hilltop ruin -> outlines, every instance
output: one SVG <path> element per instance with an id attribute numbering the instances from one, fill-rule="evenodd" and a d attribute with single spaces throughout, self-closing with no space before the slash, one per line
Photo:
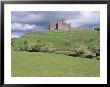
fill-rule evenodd
<path id="1" fill-rule="evenodd" d="M 52 24 L 52 21 L 49 21 L 49 30 L 53 31 L 56 30 L 62 30 L 66 31 L 71 29 L 71 23 L 67 24 L 69 23 L 65 23 L 64 19 L 58 19 L 56 23 L 54 24 Z"/>

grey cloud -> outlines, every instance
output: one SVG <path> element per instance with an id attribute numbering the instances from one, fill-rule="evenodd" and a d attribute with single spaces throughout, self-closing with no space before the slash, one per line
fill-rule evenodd
<path id="1" fill-rule="evenodd" d="M 51 19 L 52 20 L 56 20 L 60 18 L 65 18 L 65 20 L 68 19 L 75 19 L 79 17 L 81 13 L 78 11 L 73 12 L 67 11 L 58 11 L 60 12 L 56 11 L 51 12 L 53 11 L 37 11 L 39 12 L 34 11 L 30 12 L 32 11 L 25 12 L 27 11 L 12 11 L 11 15 L 12 13 L 12 19 L 11 17 L 12 23 L 21 23 L 36 24 L 43 23 L 44 22 L 45 23 L 49 21 Z"/>

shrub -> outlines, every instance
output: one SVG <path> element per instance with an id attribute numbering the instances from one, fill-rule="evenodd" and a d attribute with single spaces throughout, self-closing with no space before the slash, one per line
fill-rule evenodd
<path id="1" fill-rule="evenodd" d="M 100 28 L 94 28 L 94 30 L 100 31 Z"/>
<path id="2" fill-rule="evenodd" d="M 95 41 L 91 41 L 93 42 L 89 41 L 88 48 L 95 56 L 95 57 L 100 56 L 100 46 L 96 45 L 97 42 Z"/>
<path id="3" fill-rule="evenodd" d="M 41 46 L 37 43 L 31 43 L 33 44 L 29 44 L 27 48 L 27 51 L 32 52 L 40 52 L 40 50 Z"/>
<path id="4" fill-rule="evenodd" d="M 15 43 L 15 41 L 13 40 L 11 40 L 11 46 L 14 47 Z"/>
<path id="5" fill-rule="evenodd" d="M 86 58 L 93 58 L 97 55 L 94 53 L 95 51 L 94 52 L 87 47 L 87 46 L 82 43 L 83 44 L 75 44 L 73 47 L 72 52 L 71 52 L 67 55 L 72 56 L 78 57 L 79 56 Z"/>
<path id="6" fill-rule="evenodd" d="M 46 46 L 42 47 L 41 46 L 41 51 L 46 52 L 54 52 L 55 50 L 54 46 L 52 45 L 54 44 L 48 43 Z"/>
<path id="7" fill-rule="evenodd" d="M 86 50 L 83 56 L 85 58 L 90 58 L 90 59 L 95 57 L 95 54 L 88 50 L 87 52 Z"/>
<path id="8" fill-rule="evenodd" d="M 21 51 L 26 51 L 28 46 L 27 40 L 21 42 L 17 44 L 16 45 L 14 41 L 12 41 L 12 46 L 14 50 Z"/>
<path id="9" fill-rule="evenodd" d="M 23 47 L 22 49 L 22 45 L 18 45 L 15 49 L 15 50 L 22 51 Z"/>
<path id="10" fill-rule="evenodd" d="M 91 45 L 90 50 L 93 51 L 91 52 L 95 54 L 95 56 L 100 56 L 100 47 L 95 45 Z"/>
<path id="11" fill-rule="evenodd" d="M 28 44 L 27 39 L 26 41 L 25 39 L 24 44 Z"/>
<path id="12" fill-rule="evenodd" d="M 82 56 L 85 52 L 87 49 L 87 47 L 83 44 L 75 44 L 72 49 L 72 52 L 68 55 L 78 56 Z"/>
<path id="13" fill-rule="evenodd" d="M 26 51 L 31 52 L 32 52 L 32 46 L 33 45 L 29 44 Z"/>
<path id="14" fill-rule="evenodd" d="M 100 60 L 100 56 L 97 56 L 96 59 L 99 60 Z"/>
<path id="15" fill-rule="evenodd" d="M 98 48 L 93 48 L 92 51 L 96 56 L 100 56 L 100 49 Z"/>
<path id="16" fill-rule="evenodd" d="M 44 46 L 45 45 L 41 45 L 38 43 L 31 43 L 33 44 L 28 44 L 30 45 L 26 46 L 25 47 L 23 50 L 25 49 L 25 51 L 32 52 L 54 52 L 55 50 L 55 49 L 51 43 L 50 45 L 50 43 Z"/>
<path id="17" fill-rule="evenodd" d="M 44 48 L 46 47 L 41 47 L 40 51 L 43 52 L 48 52 L 48 49 Z"/>

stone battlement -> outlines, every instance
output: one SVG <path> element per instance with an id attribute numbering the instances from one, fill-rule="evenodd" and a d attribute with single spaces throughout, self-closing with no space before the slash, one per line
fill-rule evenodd
<path id="1" fill-rule="evenodd" d="M 65 23 L 64 19 L 60 19 L 56 21 L 58 22 L 54 24 L 52 24 L 50 20 L 49 25 L 49 30 L 67 30 L 71 29 L 71 23 L 67 24 L 69 23 Z"/>

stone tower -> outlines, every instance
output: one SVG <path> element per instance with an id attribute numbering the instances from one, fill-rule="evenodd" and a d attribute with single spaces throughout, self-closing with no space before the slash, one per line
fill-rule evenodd
<path id="1" fill-rule="evenodd" d="M 67 30 L 71 29 L 71 23 L 67 24 L 67 22 L 66 24 L 63 18 L 62 19 L 58 19 L 57 22 L 58 23 L 52 24 L 52 21 L 50 19 L 49 24 L 49 30 Z"/>

